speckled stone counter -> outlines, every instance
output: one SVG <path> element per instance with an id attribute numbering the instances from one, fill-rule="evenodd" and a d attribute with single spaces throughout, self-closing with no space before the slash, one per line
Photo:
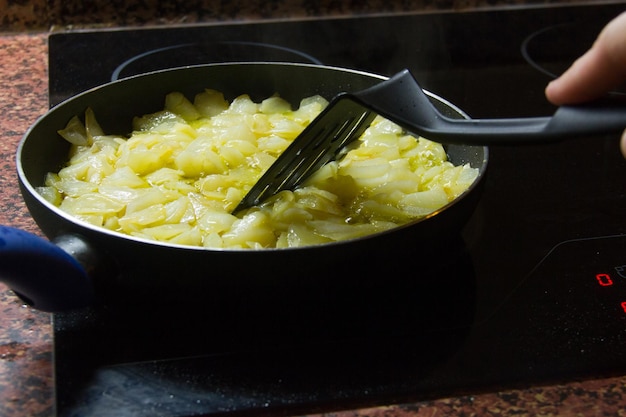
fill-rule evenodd
<path id="1" fill-rule="evenodd" d="M 15 169 L 15 153 L 17 144 L 24 132 L 47 107 L 47 56 L 46 35 L 28 35 L 0 36 L 0 49 L 1 63 L 0 104 L 2 117 L 0 121 L 0 156 L 1 160 L 0 189 L 1 200 L 0 223 L 36 232 L 37 228 L 27 213 L 18 190 Z M 0 286 L 0 416 L 52 416 L 53 392 L 52 367 L 52 331 L 50 315 L 27 308 L 4 286 Z"/>
<path id="2" fill-rule="evenodd" d="M 343 1 L 325 0 L 321 1 L 299 0 L 266 1 L 256 0 L 209 1 L 201 0 L 172 1 L 164 2 L 150 0 L 133 2 L 123 1 L 105 1 L 101 0 L 86 2 L 75 0 L 68 1 L 54 0 L 34 0 L 30 1 L 0 1 L 0 30 L 6 31 L 44 29 L 51 27 L 70 27 L 76 25 L 121 26 L 156 24 L 187 23 L 238 20 L 306 18 L 320 16 L 407 12 L 428 12 L 446 10 L 463 11 L 483 8 L 506 7 L 525 5 L 544 5 L 582 3 L 582 0 L 418 0 L 410 1 L 398 0 L 384 1 L 380 0 L 368 1 L 363 0 Z M 604 0 L 595 0 L 596 3 Z"/>
<path id="3" fill-rule="evenodd" d="M 0 103 L 2 117 L 0 121 L 0 194 L 2 201 L 0 208 L 0 223 L 39 233 L 23 203 L 17 185 L 14 156 L 18 142 L 27 129 L 47 108 L 47 29 L 32 31 L 33 27 L 47 25 L 40 20 L 35 24 L 33 15 L 44 16 L 52 8 L 57 14 L 72 10 L 60 24 L 72 24 L 78 13 L 80 2 L 53 2 L 38 3 L 5 2 L 0 5 L 9 11 L 2 22 L 3 27 L 11 30 L 0 37 Z M 626 376 L 605 379 L 574 382 L 562 385 L 526 388 L 486 394 L 472 393 L 456 398 L 446 398 L 413 404 L 395 405 L 325 414 L 340 417 L 404 415 L 409 416 L 447 416 L 451 415 L 486 416 L 540 415 L 544 416 L 567 415 L 579 416 L 626 415 Z M 26 307 L 5 285 L 0 284 L 0 416 L 54 416 L 54 388 L 52 364 L 53 339 L 50 315 Z M 423 1 L 430 7 L 436 3 L 450 6 L 474 3 L 485 5 L 508 2 L 466 0 L 458 2 Z M 136 10 L 125 17 L 127 23 L 135 23 L 141 14 Z M 322 9 L 309 10 L 302 1 L 299 13 L 310 14 L 320 13 Z M 223 16 L 229 14 L 222 3 L 213 13 Z M 272 15 L 281 14 L 277 3 L 264 3 L 266 8 L 276 7 Z M 18 33 L 15 28 L 20 25 L 31 29 L 28 34 Z M 113 12 L 117 2 L 106 2 L 104 8 Z M 360 10 L 367 11 L 362 2 L 351 2 Z M 102 22 L 111 22 L 117 19 L 101 18 Z M 257 17 L 263 17 L 267 11 L 260 10 Z M 174 14 L 165 13 L 168 19 L 174 19 Z"/>

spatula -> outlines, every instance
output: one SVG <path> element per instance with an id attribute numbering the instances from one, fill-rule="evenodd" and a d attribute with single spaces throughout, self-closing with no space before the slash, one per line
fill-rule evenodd
<path id="1" fill-rule="evenodd" d="M 360 137 L 376 116 L 380 115 L 394 122 L 409 132 L 443 144 L 492 145 L 512 145 L 546 143 L 576 137 L 616 133 L 626 129 L 626 102 L 618 100 L 602 101 L 573 106 L 562 106 L 550 117 L 507 118 L 503 119 L 453 119 L 440 114 L 409 71 L 405 69 L 392 77 L 369 88 L 353 93 L 342 93 L 333 98 L 329 104 L 303 131 L 277 159 L 250 190 L 235 209 L 233 213 L 258 204 L 281 191 L 294 189 L 314 172 L 336 157 L 343 147 Z"/>

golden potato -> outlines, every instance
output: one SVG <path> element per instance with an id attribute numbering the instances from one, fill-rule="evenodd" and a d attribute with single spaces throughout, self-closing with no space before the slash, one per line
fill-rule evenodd
<path id="1" fill-rule="evenodd" d="M 190 100 L 176 91 L 166 96 L 163 110 L 153 114 L 137 116 L 133 121 L 134 131 L 128 138 L 105 135 L 91 110 L 87 108 L 84 123 L 76 116 L 58 133 L 72 144 L 68 164 L 57 173 L 49 173 L 44 186 L 38 190 L 44 198 L 81 220 L 133 236 L 176 244 L 216 248 L 235 248 L 252 249 L 314 245 L 355 238 L 389 229 L 429 214 L 447 204 L 464 192 L 477 178 L 478 170 L 469 166 L 455 166 L 448 161 L 444 148 L 440 144 L 408 135 L 398 126 L 378 116 L 360 139 L 351 144 L 341 159 L 327 164 L 295 191 L 284 191 L 260 205 L 235 216 L 230 213 L 245 194 L 299 133 L 324 109 L 328 102 L 320 96 L 306 97 L 295 110 L 277 94 L 256 104 L 245 94 L 228 103 L 219 91 L 207 89 Z"/>

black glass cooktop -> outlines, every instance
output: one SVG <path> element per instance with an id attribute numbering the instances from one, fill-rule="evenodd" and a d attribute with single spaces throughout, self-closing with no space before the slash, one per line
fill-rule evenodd
<path id="1" fill-rule="evenodd" d="M 88 311 L 55 315 L 55 378 L 58 416 L 185 416 L 251 412 L 258 414 L 298 414 L 393 403 L 626 373 L 626 163 L 619 153 L 617 137 L 594 137 L 541 146 L 491 147 L 489 168 L 478 206 L 464 229 L 427 254 L 416 242 L 407 241 L 403 251 L 390 253 L 382 248 L 359 259 L 347 259 L 333 271 L 338 282 L 312 290 L 271 288 L 251 294 L 244 289 L 222 294 L 176 295 L 100 306 Z M 402 15 L 54 33 L 49 37 L 51 106 L 76 93 L 113 80 L 161 68 L 227 61 L 273 61 L 306 62 L 359 69 L 389 75 L 408 67 L 425 88 L 453 102 L 473 117 L 542 116 L 554 111 L 543 96 L 544 85 L 587 49 L 602 26 L 626 7 L 622 4 L 588 6 L 517 8 L 509 10 Z"/>

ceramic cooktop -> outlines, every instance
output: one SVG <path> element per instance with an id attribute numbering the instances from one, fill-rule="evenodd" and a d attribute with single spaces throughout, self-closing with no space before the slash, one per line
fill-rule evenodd
<path id="1" fill-rule="evenodd" d="M 291 414 L 369 406 L 510 387 L 626 373 L 626 207 L 626 163 L 618 152 L 618 137 L 594 137 L 541 146 L 491 147 L 489 168 L 480 202 L 468 224 L 440 250 L 425 256 L 408 240 L 405 253 L 386 253 L 383 247 L 368 261 L 347 258 L 335 273 L 362 277 L 362 285 L 327 287 L 311 292 L 290 293 L 275 289 L 253 294 L 240 291 L 218 297 L 193 299 L 130 300 L 125 304 L 55 316 L 55 363 L 58 415 L 185 416 L 243 412 Z M 59 33 L 50 35 L 50 104 L 100 84 L 150 70 L 203 63 L 231 61 L 273 61 L 306 62 L 352 68 L 389 75 L 408 67 L 425 88 L 453 102 L 473 117 L 512 117 L 550 114 L 553 110 L 542 95 L 545 85 L 588 47 L 601 27 L 624 8 L 623 4 L 591 6 L 517 8 L 508 10 L 400 15 Z"/>

